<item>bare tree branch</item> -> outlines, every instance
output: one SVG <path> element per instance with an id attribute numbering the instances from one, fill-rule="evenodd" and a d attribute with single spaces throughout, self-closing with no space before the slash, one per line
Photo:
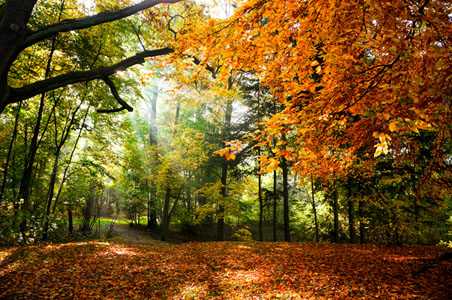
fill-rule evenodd
<path id="1" fill-rule="evenodd" d="M 113 95 L 117 101 L 121 106 L 121 107 L 116 109 L 108 110 L 100 109 L 96 111 L 99 113 L 105 113 L 116 112 L 121 111 L 125 109 L 132 113 L 133 109 L 133 108 L 121 98 L 114 83 L 111 80 L 111 79 L 106 76 L 107 77 L 103 78 L 104 82 L 109 86 L 111 91 Z"/>
<path id="2" fill-rule="evenodd" d="M 23 47 L 27 47 L 52 36 L 58 33 L 65 32 L 87 28 L 97 25 L 114 21 L 127 17 L 154 6 L 158 4 L 169 4 L 183 1 L 181 0 L 145 0 L 135 5 L 115 11 L 102 12 L 102 13 L 92 16 L 76 19 L 70 19 L 43 28 L 28 35 L 21 45 Z"/>
<path id="3" fill-rule="evenodd" d="M 174 52 L 174 50 L 167 48 L 144 51 L 126 59 L 114 65 L 106 67 L 102 67 L 86 71 L 76 71 L 65 74 L 33 83 L 20 88 L 9 88 L 8 104 L 14 103 L 23 100 L 27 99 L 42 93 L 60 88 L 69 85 L 77 83 L 90 81 L 96 79 L 102 79 L 119 71 L 123 71 L 132 66 L 137 64 L 141 64 L 145 62 L 145 58 L 165 55 Z"/>

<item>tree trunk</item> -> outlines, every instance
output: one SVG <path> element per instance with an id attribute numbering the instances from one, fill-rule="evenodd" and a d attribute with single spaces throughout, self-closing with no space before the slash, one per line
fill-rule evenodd
<path id="1" fill-rule="evenodd" d="M 26 163 L 21 182 L 19 193 L 19 198 L 23 200 L 23 218 L 21 224 L 21 231 L 24 241 L 26 238 L 25 233 L 27 229 L 27 223 L 30 216 L 30 205 L 31 183 L 33 167 L 37 150 L 39 146 L 38 140 L 44 108 L 46 94 L 42 92 L 41 96 L 37 118 L 36 123 L 34 130 Z M 56 36 L 52 37 L 52 42 L 50 51 L 44 76 L 46 78 L 50 77 L 51 69 L 51 64 L 53 56 L 55 50 L 56 40 Z"/>
<path id="2" fill-rule="evenodd" d="M 360 244 L 362 244 L 366 243 L 366 234 L 365 230 L 364 213 L 364 203 L 363 201 L 359 201 L 359 222 L 360 240 Z"/>
<path id="3" fill-rule="evenodd" d="M 356 238 L 355 223 L 354 219 L 355 219 L 354 207 L 354 203 L 351 199 L 352 195 L 351 187 L 349 185 L 348 190 L 348 209 L 349 223 L 349 227 L 350 243 L 356 243 Z"/>
<path id="4" fill-rule="evenodd" d="M 78 143 L 81 137 L 86 120 L 91 106 L 89 105 L 86 110 L 76 139 L 67 163 L 65 170 L 64 170 L 62 178 L 58 191 L 54 204 L 52 211 L 52 214 L 54 214 L 63 188 L 64 184 L 70 175 L 68 175 L 68 171 L 70 166 L 72 162 L 73 157 L 77 148 Z"/>
<path id="5" fill-rule="evenodd" d="M 217 240 L 219 241 L 223 241 L 224 239 L 224 227 L 225 223 L 224 222 L 224 214 L 225 212 L 223 203 L 220 202 L 218 205 L 217 218 Z M 228 165 L 226 161 L 224 161 L 222 167 L 221 180 L 222 186 L 221 191 L 221 195 L 222 199 L 219 201 L 226 201 L 225 199 L 227 194 L 226 191 L 227 177 L 228 169 Z"/>
<path id="6" fill-rule="evenodd" d="M 82 226 L 80 230 L 84 235 L 87 235 L 91 230 L 91 220 L 94 207 L 95 203 L 95 189 L 93 185 L 90 189 L 88 199 L 86 200 L 86 204 L 83 215 L 84 219 L 83 220 Z"/>
<path id="7" fill-rule="evenodd" d="M 43 112 L 45 95 L 46 94 L 42 94 L 39 107 L 37 118 L 33 134 L 25 164 L 25 168 L 23 173 L 19 190 L 19 197 L 22 204 L 22 220 L 20 225 L 20 229 L 24 240 L 26 239 L 27 224 L 30 217 L 30 193 L 32 174 L 34 162 L 38 147 L 38 139 Z"/>
<path id="8" fill-rule="evenodd" d="M 71 115 L 69 119 L 68 117 L 64 126 L 62 130 L 60 139 L 57 142 L 57 124 L 56 115 L 54 111 L 55 138 L 55 153 L 54 162 L 50 179 L 47 195 L 47 202 L 45 214 L 45 222 L 43 230 L 43 240 L 45 241 L 47 238 L 48 229 L 49 225 L 49 218 L 51 210 L 53 200 L 54 196 L 54 191 L 57 177 L 58 173 L 58 168 L 61 150 L 69 137 L 73 126 L 76 119 L 76 115 L 84 101 L 84 96 L 79 104 L 70 115 Z"/>
<path id="9" fill-rule="evenodd" d="M 56 180 L 57 175 L 60 152 L 61 148 L 57 148 L 56 150 L 53 167 L 48 190 L 46 207 L 45 214 L 45 220 L 43 230 L 43 235 L 42 240 L 45 241 L 47 240 L 48 236 L 49 218 L 51 210 L 52 200 L 54 193 L 54 188 Z"/>
<path id="10" fill-rule="evenodd" d="M 155 155 L 152 159 L 155 159 L 155 163 L 157 163 L 157 149 L 156 149 L 158 141 L 158 130 L 156 124 L 157 104 L 159 89 L 157 85 L 154 85 L 153 88 L 150 106 L 151 111 L 150 115 L 149 126 L 149 141 L 150 145 L 155 147 L 150 151 L 153 151 Z M 156 197 L 156 189 L 154 183 L 150 182 L 148 186 L 149 189 L 148 194 L 149 194 L 147 210 L 148 219 L 147 226 L 148 228 L 153 229 L 157 228 L 157 220 Z"/>
<path id="11" fill-rule="evenodd" d="M 338 192 L 337 187 L 333 192 L 333 208 L 334 222 L 333 241 L 334 243 L 338 243 L 339 241 L 339 229 L 338 210 Z"/>
<path id="12" fill-rule="evenodd" d="M 273 241 L 277 242 L 277 195 L 277 174 L 275 169 L 273 172 Z"/>
<path id="13" fill-rule="evenodd" d="M 284 237 L 286 242 L 290 242 L 291 238 L 290 237 L 290 229 L 289 208 L 289 200 L 288 179 L 288 168 L 287 161 L 285 157 L 282 157 L 281 168 L 282 168 L 283 178 L 283 194 L 284 216 Z M 286 141 L 286 137 L 285 134 L 282 134 L 282 141 Z"/>
<path id="14" fill-rule="evenodd" d="M 72 205 L 69 204 L 67 207 L 68 213 L 68 230 L 70 234 L 73 234 L 73 222 L 72 209 Z"/>
<path id="15" fill-rule="evenodd" d="M 18 106 L 18 108 L 15 120 L 14 125 L 13 131 L 10 144 L 9 145 L 8 150 L 7 157 L 3 173 L 3 177 L 2 184 L 0 191 L 0 203 L 1 205 L 3 195 L 5 190 L 7 178 L 9 163 L 10 163 L 11 155 L 13 147 L 17 134 L 17 132 L 18 122 L 21 110 L 22 102 L 20 102 Z"/>
<path id="16" fill-rule="evenodd" d="M 311 191 L 312 205 L 314 217 L 315 225 L 315 230 L 316 242 L 319 242 L 319 229 L 317 215 L 315 200 L 314 186 L 314 182 L 312 174 L 311 175 Z"/>
<path id="17" fill-rule="evenodd" d="M 223 203 L 220 202 L 218 206 L 217 217 L 217 241 L 224 241 L 224 225 L 225 227 L 224 216 L 225 212 Z M 232 100 L 228 100 L 226 108 L 224 126 L 223 128 L 222 137 L 225 138 L 229 135 L 232 115 Z M 221 190 L 222 201 L 226 201 L 227 190 L 226 186 L 227 182 L 228 168 L 228 161 L 223 157 L 222 165 L 221 182 L 223 186 Z M 232 79 L 230 76 L 229 81 L 229 90 L 232 84 Z"/>
<path id="18" fill-rule="evenodd" d="M 163 214 L 162 227 L 161 238 L 160 236 L 161 241 L 166 241 L 168 236 L 169 224 L 169 211 L 170 201 L 171 189 L 172 188 L 168 187 L 166 189 L 164 205 Z"/>
<path id="19" fill-rule="evenodd" d="M 258 173 L 258 186 L 259 214 L 259 241 L 263 241 L 263 208 L 262 189 L 262 177 L 261 173 Z M 260 157 L 260 147 L 258 150 L 258 154 Z"/>

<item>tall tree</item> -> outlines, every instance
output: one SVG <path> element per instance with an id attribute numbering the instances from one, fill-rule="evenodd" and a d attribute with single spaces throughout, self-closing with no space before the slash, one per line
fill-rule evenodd
<path id="1" fill-rule="evenodd" d="M 147 0 L 131 6 L 113 11 L 106 11 L 95 15 L 72 19 L 68 19 L 36 28 L 30 28 L 29 23 L 34 8 L 37 4 L 36 0 L 23 0 L 17 1 L 7 0 L 1 5 L 0 14 L 0 113 L 5 109 L 6 105 L 17 102 L 72 84 L 99 79 L 104 80 L 120 105 L 115 111 L 126 109 L 131 110 L 133 109 L 120 97 L 115 85 L 108 77 L 133 65 L 143 63 L 145 58 L 168 54 L 174 51 L 165 47 L 154 50 L 145 50 L 135 55 L 108 66 L 82 70 L 72 71 L 52 77 L 45 77 L 34 82 L 26 84 L 20 87 L 11 87 L 8 83 L 8 75 L 19 54 L 25 49 L 38 43 L 62 33 L 73 32 L 122 19 L 162 3 L 174 3 L 180 0 Z"/>
<path id="2" fill-rule="evenodd" d="M 447 1 L 427 1 L 408 2 L 400 0 L 390 2 L 381 0 L 368 2 L 306 1 L 289 0 L 285 1 L 247 1 L 239 8 L 231 19 L 194 26 L 197 30 L 188 32 L 176 47 L 178 53 L 195 54 L 198 49 L 206 49 L 202 64 L 216 67 L 220 61 L 218 77 L 226 77 L 232 70 L 238 73 L 253 72 L 263 85 L 268 85 L 284 110 L 265 121 L 265 130 L 256 132 L 256 139 L 272 142 L 270 137 L 279 135 L 278 129 L 287 128 L 294 132 L 293 150 L 288 153 L 296 162 L 292 168 L 301 177 L 313 173 L 316 178 L 324 178 L 347 171 L 354 162 L 377 165 L 379 156 L 394 156 L 398 162 L 409 160 L 414 164 L 412 152 L 405 150 L 419 147 L 419 142 L 415 137 L 423 132 L 438 132 L 435 138 L 434 159 L 429 161 L 429 170 L 440 169 L 444 179 L 451 177 L 445 147 L 452 135 L 450 105 L 452 80 L 449 74 L 451 70 L 450 51 L 452 24 L 449 18 L 452 8 Z M 422 175 L 425 181 L 435 182 L 434 172 L 429 171 Z M 436 183 L 435 194 L 430 197 L 445 199 L 445 195 Z M 416 190 L 417 194 L 427 193 L 425 185 Z M 268 159 L 268 171 L 278 166 Z"/>

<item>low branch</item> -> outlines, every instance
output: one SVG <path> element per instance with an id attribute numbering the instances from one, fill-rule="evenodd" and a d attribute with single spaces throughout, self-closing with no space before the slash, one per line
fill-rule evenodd
<path id="1" fill-rule="evenodd" d="M 28 37 L 22 42 L 21 48 L 30 46 L 38 42 L 48 38 L 58 33 L 67 32 L 87 28 L 125 18 L 134 14 L 152 7 L 158 4 L 173 4 L 182 0 L 146 0 L 137 4 L 120 10 L 103 12 L 93 16 L 90 16 L 78 19 L 68 19 L 56 24 L 50 25 L 28 35 Z"/>
<path id="2" fill-rule="evenodd" d="M 207 64 L 205 64 L 205 69 L 211 72 L 212 76 L 214 79 L 216 78 L 217 70 L 209 65 Z M 197 65 L 202 65 L 202 63 L 197 57 L 189 55 L 187 55 L 188 57 L 193 59 L 193 62 Z"/>
<path id="3" fill-rule="evenodd" d="M 104 82 L 109 86 L 111 91 L 113 95 L 117 101 L 121 106 L 120 108 L 109 110 L 97 110 L 98 113 L 107 113 L 118 112 L 126 109 L 130 112 L 132 112 L 133 108 L 121 98 L 114 83 L 112 82 L 110 78 L 106 77 L 102 79 L 104 80 Z"/>
<path id="4" fill-rule="evenodd" d="M 167 47 L 161 49 L 145 51 L 128 58 L 114 65 L 106 67 L 100 67 L 92 70 L 84 71 L 76 71 L 65 74 L 33 83 L 20 88 L 10 88 L 10 96 L 7 104 L 15 103 L 20 101 L 25 100 L 40 94 L 76 83 L 85 82 L 97 79 L 103 79 L 119 71 L 123 71 L 132 66 L 137 64 L 141 64 L 145 62 L 145 58 L 166 55 L 175 51 Z"/>

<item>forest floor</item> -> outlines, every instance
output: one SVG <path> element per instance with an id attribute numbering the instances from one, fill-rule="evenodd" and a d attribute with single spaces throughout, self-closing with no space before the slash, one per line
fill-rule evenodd
<path id="1" fill-rule="evenodd" d="M 114 238 L 104 241 L 93 241 L 0 248 L 0 299 L 228 299 L 449 299 L 452 288 L 452 260 L 442 258 L 450 249 L 434 247 L 333 244 L 325 243 L 215 242 L 200 243 L 196 242 L 174 245 L 155 240 L 147 236 L 145 232 L 123 225 L 116 225 Z"/>

